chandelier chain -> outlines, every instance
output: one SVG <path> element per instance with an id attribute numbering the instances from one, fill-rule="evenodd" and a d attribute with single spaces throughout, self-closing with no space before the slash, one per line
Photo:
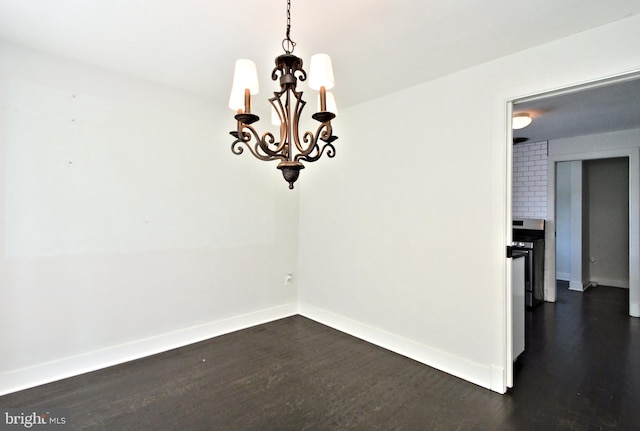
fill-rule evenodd
<path id="1" fill-rule="evenodd" d="M 295 42 L 291 40 L 290 36 L 291 22 L 291 1 L 287 0 L 287 19 L 286 38 L 282 41 L 282 46 L 284 50 L 287 54 L 291 54 L 294 51 L 296 44 Z"/>
<path id="2" fill-rule="evenodd" d="M 289 37 L 291 22 L 291 17 L 290 10 L 291 4 L 289 0 L 288 0 L 287 5 L 287 37 Z"/>

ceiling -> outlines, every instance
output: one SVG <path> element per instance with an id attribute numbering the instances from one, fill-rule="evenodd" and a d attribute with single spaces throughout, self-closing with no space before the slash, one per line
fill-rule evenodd
<path id="1" fill-rule="evenodd" d="M 589 88 L 578 89 L 567 91 L 562 94 L 548 96 L 514 104 L 513 114 L 528 113 L 533 120 L 531 124 L 525 128 L 513 131 L 513 138 L 527 138 L 527 142 L 536 142 L 636 128 L 640 128 L 640 76 L 633 79 L 593 86 Z"/>
<path id="2" fill-rule="evenodd" d="M 307 62 L 311 54 L 324 51 L 332 56 L 336 78 L 335 92 L 339 107 L 350 106 L 543 43 L 609 23 L 640 13 L 640 0 L 540 0 L 525 2 L 509 0 L 410 0 L 402 2 L 386 0 L 293 0 L 291 8 L 291 37 L 298 45 L 295 52 Z M 210 98 L 214 104 L 226 105 L 231 84 L 234 60 L 241 57 L 254 59 L 258 66 L 262 88 L 272 88 L 269 78 L 274 58 L 282 52 L 281 42 L 285 35 L 286 1 L 280 0 L 0 0 L 0 38 L 62 56 L 175 87 Z"/>

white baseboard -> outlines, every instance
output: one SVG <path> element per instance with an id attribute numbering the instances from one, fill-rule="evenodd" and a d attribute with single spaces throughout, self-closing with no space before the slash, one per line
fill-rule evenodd
<path id="1" fill-rule="evenodd" d="M 482 365 L 432 347 L 385 331 L 374 327 L 308 304 L 301 303 L 299 307 L 299 313 L 303 316 L 376 345 L 409 358 L 488 389 L 503 393 L 505 388 L 504 373 L 501 368 Z"/>
<path id="2" fill-rule="evenodd" d="M 557 280 L 566 281 L 570 281 L 571 277 L 571 275 L 570 273 L 558 272 L 556 270 L 556 278 Z"/>
<path id="3" fill-rule="evenodd" d="M 163 352 L 243 329 L 298 314 L 298 306 L 295 302 L 279 306 L 179 330 L 92 352 L 30 367 L 11 371 L 0 374 L 0 396 L 10 393 L 115 365 Z"/>
<path id="4" fill-rule="evenodd" d="M 507 379 L 505 369 L 501 367 L 495 365 L 491 365 L 490 370 L 491 368 L 491 385 L 490 389 L 495 392 L 502 394 L 506 393 L 507 386 L 506 383 Z"/>
<path id="5" fill-rule="evenodd" d="M 597 285 L 624 288 L 629 289 L 629 280 L 627 279 L 604 278 L 601 277 L 595 277 L 590 281 L 597 283 Z"/>
<path id="6" fill-rule="evenodd" d="M 583 284 L 581 281 L 570 281 L 569 284 L 569 290 L 583 292 L 588 288 L 588 285 Z"/>

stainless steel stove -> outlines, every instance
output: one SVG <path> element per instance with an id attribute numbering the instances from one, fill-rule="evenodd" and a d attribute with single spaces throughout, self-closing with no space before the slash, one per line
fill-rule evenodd
<path id="1" fill-rule="evenodd" d="M 544 301 L 544 281 L 545 239 L 545 219 L 513 219 L 513 235 L 512 249 L 522 251 L 527 253 L 525 264 L 525 303 L 528 308 L 532 308 Z"/>

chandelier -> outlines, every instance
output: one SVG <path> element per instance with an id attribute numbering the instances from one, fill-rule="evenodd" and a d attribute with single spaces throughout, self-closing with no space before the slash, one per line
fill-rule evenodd
<path id="1" fill-rule="evenodd" d="M 301 59 L 293 54 L 296 43 L 290 39 L 291 20 L 290 16 L 291 1 L 287 0 L 287 14 L 286 37 L 282 42 L 282 47 L 285 53 L 275 58 L 275 67 L 272 72 L 272 81 L 279 80 L 280 91 L 274 91 L 274 97 L 269 99 L 272 109 L 272 122 L 279 127 L 279 140 L 270 131 L 260 135 L 253 126 L 260 118 L 251 112 L 251 96 L 257 94 L 259 89 L 256 65 L 252 60 L 241 59 L 236 61 L 229 107 L 236 111 L 237 129 L 229 133 L 235 138 L 231 146 L 232 152 L 238 155 L 243 153 L 245 146 L 258 160 L 269 161 L 279 160 L 278 168 L 289 185 L 289 189 L 293 189 L 300 172 L 305 167 L 301 161 L 316 162 L 325 152 L 329 158 L 335 157 L 335 148 L 332 143 L 337 139 L 332 130 L 331 120 L 336 116 L 335 100 L 329 91 L 334 85 L 333 71 L 330 57 L 325 54 L 317 54 L 311 57 L 309 77 L 309 87 L 319 92 L 318 112 L 313 113 L 312 118 L 320 123 L 315 132 L 307 131 L 300 135 L 299 124 L 301 114 L 306 103 L 302 98 L 303 92 L 297 89 L 297 82 L 308 79 Z"/>

